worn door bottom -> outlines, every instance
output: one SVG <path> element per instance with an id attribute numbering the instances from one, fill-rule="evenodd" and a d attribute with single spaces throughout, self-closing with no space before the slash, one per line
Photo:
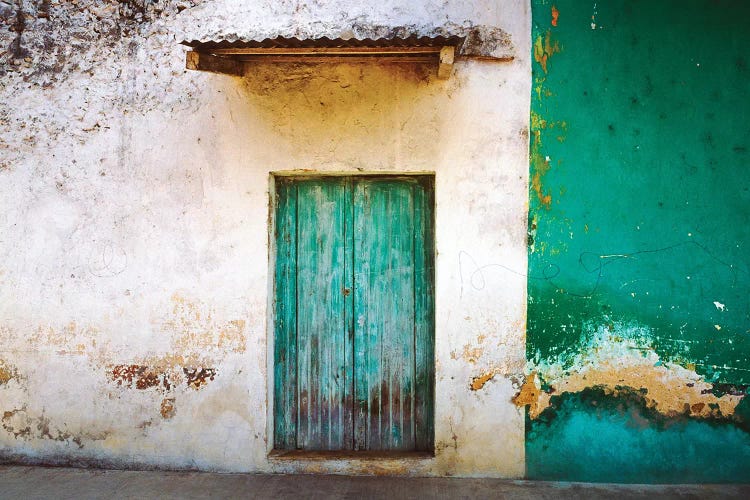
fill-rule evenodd
<path id="1" fill-rule="evenodd" d="M 269 459 L 288 460 L 372 460 L 395 459 L 417 459 L 421 460 L 434 458 L 434 452 L 424 451 L 353 451 L 325 450 L 321 451 L 299 450 L 272 450 L 268 456 Z"/>

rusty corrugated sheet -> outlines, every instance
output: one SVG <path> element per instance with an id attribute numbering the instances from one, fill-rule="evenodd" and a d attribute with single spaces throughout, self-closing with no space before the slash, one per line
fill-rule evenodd
<path id="1" fill-rule="evenodd" d="M 460 47 L 466 37 L 459 36 L 414 36 L 400 37 L 365 38 L 361 39 L 355 38 L 306 38 L 286 37 L 266 38 L 261 40 L 249 39 L 222 39 L 181 41 L 181 43 L 198 51 L 208 51 L 222 49 L 264 48 L 346 48 L 381 47 L 428 47 L 451 46 Z"/>

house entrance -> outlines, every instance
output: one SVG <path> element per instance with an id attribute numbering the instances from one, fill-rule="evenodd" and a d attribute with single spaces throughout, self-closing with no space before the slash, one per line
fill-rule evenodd
<path id="1" fill-rule="evenodd" d="M 411 176 L 301 177 L 277 177 L 274 212 L 276 245 L 274 323 L 274 448 L 278 450 L 375 450 L 432 451 L 434 438 L 434 242 L 433 234 L 434 176 Z"/>

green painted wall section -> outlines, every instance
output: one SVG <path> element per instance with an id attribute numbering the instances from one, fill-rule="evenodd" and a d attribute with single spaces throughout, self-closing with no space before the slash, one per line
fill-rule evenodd
<path id="1" fill-rule="evenodd" d="M 597 390 L 588 390 L 581 393 L 560 395 L 553 407 L 532 424 L 528 433 L 527 468 L 531 477 L 555 480 L 631 483 L 747 482 L 750 477 L 750 433 L 746 430 L 726 422 L 680 419 L 667 419 L 647 407 L 636 397 L 614 399 Z"/>
<path id="2" fill-rule="evenodd" d="M 664 363 L 676 363 L 712 381 L 716 394 L 745 394 L 750 380 L 750 178 L 750 55 L 747 23 L 750 18 L 750 2 L 738 0 L 598 0 L 532 0 L 533 84 L 532 88 L 527 352 L 531 367 L 551 363 L 575 372 L 576 357 L 603 328 L 614 339 L 625 337 L 656 352 Z M 721 422 L 682 417 L 671 419 L 680 426 L 662 426 L 647 414 L 648 425 L 633 428 L 631 412 L 612 413 L 571 397 L 528 423 L 527 436 L 528 470 L 531 477 L 612 481 L 734 481 L 739 470 L 750 478 L 750 442 L 738 416 L 719 415 Z M 713 452 L 685 453 L 681 446 L 703 447 L 709 435 Z M 616 458 L 607 455 L 618 440 L 628 443 Z M 624 477 L 617 474 L 619 459 L 632 464 Z M 632 401 L 618 403 L 640 410 Z M 688 475 L 671 475 L 670 468 Z"/>

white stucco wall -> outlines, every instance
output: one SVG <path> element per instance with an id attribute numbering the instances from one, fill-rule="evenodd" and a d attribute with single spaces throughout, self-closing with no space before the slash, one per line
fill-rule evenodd
<path id="1" fill-rule="evenodd" d="M 194 468 L 227 471 L 294 471 L 521 477 L 524 473 L 524 413 L 511 402 L 524 366 L 530 14 L 526 1 L 370 2 L 155 2 L 164 12 L 144 11 L 141 20 L 128 20 L 115 2 L 79 1 L 74 14 L 67 3 L 51 2 L 47 18 L 30 1 L 21 4 L 25 22 L 19 47 L 2 55 L 0 138 L 0 459 L 129 467 Z M 267 459 L 271 444 L 269 359 L 272 355 L 269 303 L 269 172 L 299 169 L 327 172 L 436 172 L 436 435 L 434 459 L 297 461 Z M 308 32 L 354 21 L 380 25 L 480 24 L 497 27 L 509 34 L 511 63 L 458 59 L 450 80 L 436 80 L 434 69 L 412 65 L 256 65 L 243 78 L 185 71 L 182 38 L 199 33 L 307 26 Z M 18 40 L 16 10 L 0 5 L 4 17 L 3 48 Z"/>

